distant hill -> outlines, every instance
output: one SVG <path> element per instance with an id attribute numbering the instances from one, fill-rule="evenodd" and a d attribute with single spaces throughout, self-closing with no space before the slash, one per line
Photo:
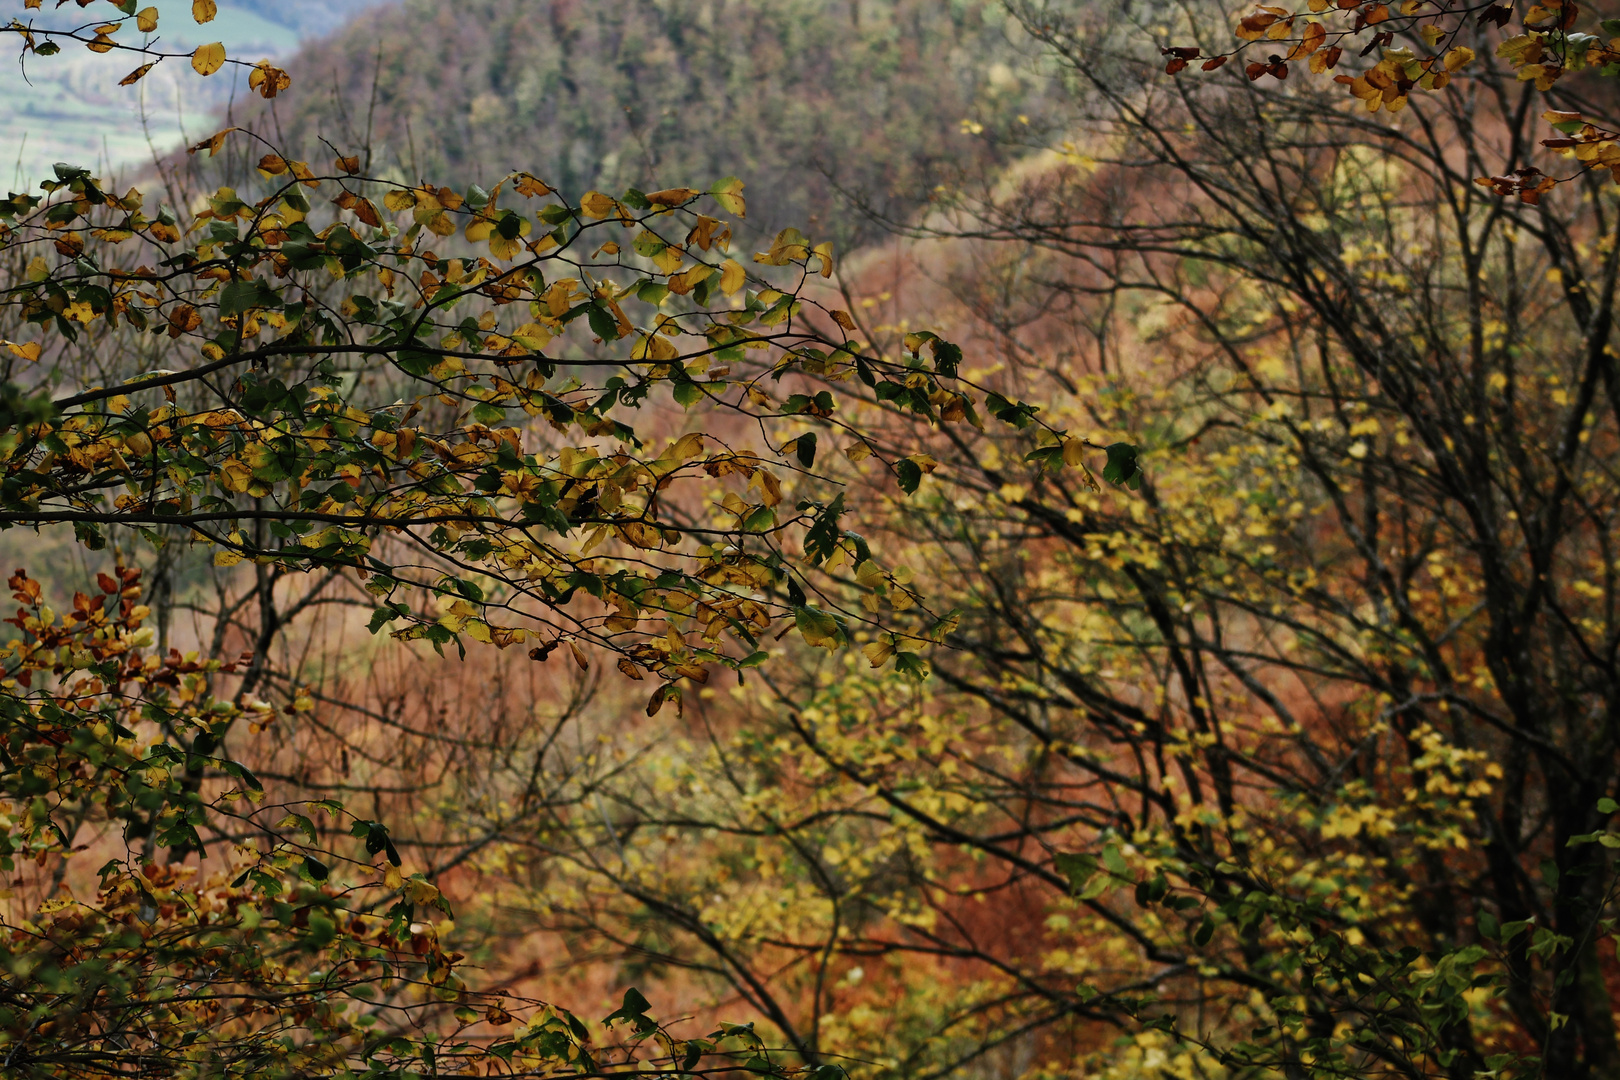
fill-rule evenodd
<path id="1" fill-rule="evenodd" d="M 215 113 L 246 86 L 231 84 L 232 68 L 205 82 L 179 62 L 162 63 L 133 89 L 116 85 L 134 64 L 127 55 L 93 53 L 72 48 L 50 58 L 31 58 L 25 67 L 12 59 L 0 64 L 0 94 L 8 105 L 0 114 L 0 186 L 32 186 L 58 159 L 115 169 L 150 160 L 152 152 L 168 153 L 184 139 L 210 130 Z M 191 20 L 189 0 L 142 0 L 160 9 L 157 42 L 168 50 L 187 49 L 216 40 L 224 43 L 230 56 L 247 58 L 286 57 L 304 41 L 332 32 L 359 11 L 391 0 L 221 0 L 217 18 L 201 27 Z M 21 2 L 8 3 L 23 15 Z"/>
<path id="2" fill-rule="evenodd" d="M 306 48 L 289 63 L 295 88 L 276 102 L 273 124 L 262 104 L 237 109 L 237 122 L 256 112 L 297 157 L 329 159 L 322 138 L 349 151 L 362 149 L 369 128 L 373 165 L 404 178 L 489 179 L 516 168 L 530 169 L 572 192 L 704 182 L 734 174 L 748 182 L 749 221 L 760 227 L 805 224 L 848 245 L 871 236 L 840 209 L 840 191 L 857 194 L 881 211 L 903 216 L 923 205 L 933 184 L 998 166 L 1006 135 L 1026 132 L 1037 142 L 1045 113 L 1020 42 L 996 3 L 979 0 L 457 0 L 406 0 Z"/>

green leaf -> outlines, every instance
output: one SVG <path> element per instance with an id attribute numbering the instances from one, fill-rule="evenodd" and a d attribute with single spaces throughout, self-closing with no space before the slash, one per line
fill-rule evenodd
<path id="1" fill-rule="evenodd" d="M 1139 464 L 1139 448 L 1133 444 L 1122 442 L 1117 442 L 1106 447 L 1107 459 L 1103 471 L 1103 478 L 1116 486 L 1127 486 L 1134 491 L 1139 488 L 1142 473 Z"/>
<path id="2" fill-rule="evenodd" d="M 1019 429 L 1029 425 L 1038 409 L 1021 401 L 1015 405 L 999 394 L 992 392 L 986 395 L 985 403 L 987 410 L 999 420 Z"/>
<path id="3" fill-rule="evenodd" d="M 814 563 L 819 564 L 832 556 L 843 536 L 839 526 L 839 520 L 845 509 L 842 492 L 829 505 L 822 509 L 806 532 L 804 540 L 805 553 Z M 809 506 L 801 504 L 801 509 L 808 509 Z"/>
<path id="4" fill-rule="evenodd" d="M 895 470 L 898 484 L 902 491 L 909 495 L 915 493 L 919 486 L 923 475 L 921 468 L 917 463 L 907 459 L 903 459 L 896 463 Z"/>
<path id="5" fill-rule="evenodd" d="M 375 609 L 368 625 L 368 631 L 374 635 L 385 625 L 408 614 L 409 610 L 407 605 L 390 603 L 382 605 Z"/>
<path id="6" fill-rule="evenodd" d="M 1117 843 L 1111 842 L 1105 845 L 1102 855 L 1102 862 L 1109 872 L 1120 878 L 1129 877 L 1129 868 Z"/>
<path id="7" fill-rule="evenodd" d="M 704 395 L 702 389 L 696 382 L 687 381 L 673 383 L 672 394 L 675 401 L 684 407 L 689 408 L 701 400 Z"/>
<path id="8" fill-rule="evenodd" d="M 821 609 L 809 605 L 795 607 L 795 623 L 806 643 L 814 647 L 822 647 L 835 650 L 842 642 L 842 636 L 836 620 L 833 615 Z"/>
<path id="9" fill-rule="evenodd" d="M 278 829 L 290 826 L 295 827 L 304 835 L 310 844 L 316 844 L 318 836 L 314 823 L 306 816 L 294 813 L 288 815 L 277 824 Z"/>
<path id="10" fill-rule="evenodd" d="M 1620 804 L 1613 799 L 1605 797 L 1598 800 L 1597 809 L 1602 813 L 1611 815 L 1620 812 Z"/>
<path id="11" fill-rule="evenodd" d="M 916 653 L 898 652 L 894 657 L 895 668 L 898 673 L 918 681 L 926 680 L 931 675 L 931 668 L 927 661 Z"/>
<path id="12" fill-rule="evenodd" d="M 222 289 L 219 298 L 219 308 L 221 316 L 235 316 L 256 308 L 281 307 L 281 297 L 261 280 L 255 278 L 247 281 L 233 281 Z"/>
<path id="13" fill-rule="evenodd" d="M 594 334 L 606 342 L 615 341 L 618 337 L 618 325 L 612 314 L 605 307 L 598 303 L 593 302 L 587 306 L 587 316 L 590 327 Z"/>
<path id="14" fill-rule="evenodd" d="M 1095 856 L 1060 852 L 1054 855 L 1054 866 L 1069 882 L 1071 892 L 1076 895 L 1082 893 L 1098 871 L 1098 861 Z"/>
<path id="15" fill-rule="evenodd" d="M 813 467 L 817 450 L 817 435 L 813 433 L 806 433 L 798 438 L 795 442 L 795 452 L 801 466 L 807 469 Z"/>
<path id="16" fill-rule="evenodd" d="M 479 423 L 489 426 L 503 425 L 506 420 L 506 411 L 499 406 L 485 402 L 481 402 L 472 409 L 472 419 Z"/>
<path id="17" fill-rule="evenodd" d="M 657 1023 L 646 1015 L 650 1007 L 650 1003 L 635 987 L 626 990 L 621 1007 L 603 1019 L 603 1024 L 610 1026 L 617 1021 L 624 1021 L 630 1023 L 640 1035 L 657 1029 Z"/>

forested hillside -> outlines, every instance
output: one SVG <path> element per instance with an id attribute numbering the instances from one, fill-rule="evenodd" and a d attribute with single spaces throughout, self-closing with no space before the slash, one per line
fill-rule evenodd
<path id="1" fill-rule="evenodd" d="M 371 166 L 411 180 L 452 171 L 492 181 L 521 164 L 569 190 L 641 188 L 740 176 L 752 201 L 748 220 L 771 232 L 791 222 L 850 245 L 876 236 L 839 192 L 903 219 L 925 204 L 934 186 L 984 174 L 1049 136 L 1050 90 L 1032 43 L 1016 20 L 988 0 L 643 0 L 470 0 L 455 5 L 409 0 L 301 53 L 289 67 L 304 90 L 273 105 L 275 131 L 296 154 L 317 157 L 322 138 L 350 153 L 368 144 Z"/>

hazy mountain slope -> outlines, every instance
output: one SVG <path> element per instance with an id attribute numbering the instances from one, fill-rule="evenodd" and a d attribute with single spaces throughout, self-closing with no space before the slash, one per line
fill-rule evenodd
<path id="1" fill-rule="evenodd" d="M 127 53 L 96 54 L 74 47 L 53 57 L 0 63 L 0 93 L 8 107 L 0 112 L 0 183 L 17 188 L 34 184 L 58 159 L 116 169 L 149 160 L 153 151 L 168 153 L 186 136 L 201 133 L 212 123 L 212 115 L 235 94 L 242 97 L 245 85 L 232 85 L 233 67 L 206 81 L 198 78 L 181 60 L 162 63 L 133 89 L 116 85 L 136 64 Z M 200 26 L 191 19 L 189 0 L 142 0 L 159 9 L 159 27 L 153 41 L 166 51 L 188 50 L 205 43 L 222 41 L 229 56 L 254 59 L 289 55 L 304 40 L 331 32 L 359 11 L 391 0 L 222 0 L 216 19 Z M 130 25 L 119 37 L 134 44 L 135 28 Z"/>
<path id="2" fill-rule="evenodd" d="M 706 181 L 734 174 L 749 182 L 750 221 L 772 227 L 791 220 L 853 241 L 848 215 L 835 214 L 835 185 L 858 190 L 892 212 L 909 213 L 932 184 L 955 173 L 998 164 L 996 148 L 974 128 L 1026 130 L 1021 113 L 1039 124 L 1040 104 L 1017 74 L 1024 58 L 995 4 L 972 0 L 470 0 L 454 4 L 408 0 L 307 49 L 292 63 L 295 91 L 274 103 L 274 127 L 298 156 L 328 157 L 320 138 L 349 150 L 362 148 L 369 126 L 374 167 L 439 181 L 497 177 L 514 168 L 529 168 L 572 191 Z"/>

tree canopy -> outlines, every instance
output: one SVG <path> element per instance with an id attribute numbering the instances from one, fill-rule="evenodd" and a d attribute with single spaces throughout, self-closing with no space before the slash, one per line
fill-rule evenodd
<path id="1" fill-rule="evenodd" d="M 540 167 L 480 179 L 409 177 L 357 144 L 302 158 L 251 117 L 191 147 L 192 175 L 222 182 L 196 197 L 116 189 L 76 165 L 3 204 L 1 525 L 71 532 L 105 567 L 74 590 L 18 570 L 0 706 L 6 864 L 31 905 L 8 908 L 0 1054 L 28 1075 L 758 1072 L 1156 1076 L 1615 1076 L 1620 1069 L 1613 1008 L 1620 690 L 1613 540 L 1620 397 L 1612 338 L 1620 256 L 1610 92 L 1620 53 L 1570 5 L 1339 2 L 1227 15 L 1195 5 L 1127 16 L 1010 0 L 1003 13 L 1040 53 L 1069 110 L 1062 146 L 933 188 L 919 213 L 853 206 L 896 236 L 884 250 L 841 255 L 816 230 L 774 222 L 744 245 L 745 182 L 730 175 L 657 190 L 559 191 Z M 10 26 L 33 61 L 66 47 L 130 51 L 135 84 L 158 63 L 189 63 L 205 79 L 236 63 L 267 103 L 297 92 L 295 74 L 206 47 L 166 56 L 151 10 L 124 2 L 101 23 Z M 615 1009 L 596 1029 L 516 960 L 539 929 L 612 954 Z M 721 994 L 719 1026 L 662 1024 Z"/>

